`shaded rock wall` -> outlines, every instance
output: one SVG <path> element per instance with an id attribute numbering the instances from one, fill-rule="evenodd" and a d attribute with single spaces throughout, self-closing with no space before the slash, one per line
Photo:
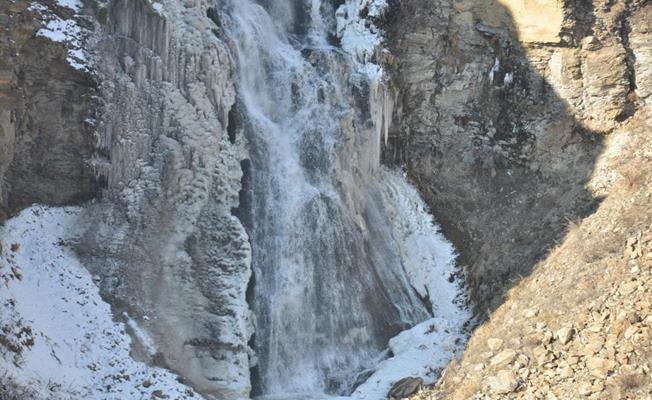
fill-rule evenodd
<path id="1" fill-rule="evenodd" d="M 93 128 L 86 122 L 93 114 L 96 103 L 97 88 L 94 78 L 85 72 L 72 68 L 66 60 L 67 52 L 65 45 L 36 35 L 42 24 L 43 15 L 38 10 L 30 7 L 31 2 L 25 1 L 5 2 L 0 3 L 0 24 L 2 31 L 0 35 L 0 214 L 11 214 L 35 202 L 57 205 L 73 203 L 89 199 L 97 193 L 97 186 L 87 162 L 94 150 Z M 49 10 L 60 17 L 70 17 L 71 10 L 53 5 Z"/>
<path id="2" fill-rule="evenodd" d="M 395 121 L 391 144 L 384 152 L 385 159 L 404 165 L 460 251 L 462 261 L 468 268 L 470 283 L 479 311 L 491 309 L 501 302 L 503 291 L 521 276 L 527 275 L 532 267 L 563 234 L 567 222 L 590 214 L 599 202 L 599 194 L 584 188 L 593 171 L 595 160 L 602 149 L 602 135 L 611 131 L 631 115 L 649 94 L 644 82 L 650 76 L 644 61 L 649 55 L 648 29 L 640 3 L 563 3 L 541 1 L 533 3 L 483 1 L 413 0 L 397 4 L 387 23 L 395 81 L 400 90 L 400 120 Z"/>

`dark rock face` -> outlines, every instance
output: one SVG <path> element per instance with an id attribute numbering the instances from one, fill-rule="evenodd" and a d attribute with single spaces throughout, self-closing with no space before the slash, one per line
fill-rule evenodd
<path id="1" fill-rule="evenodd" d="M 639 3 L 604 9 L 591 37 L 592 19 L 578 6 L 543 3 L 534 15 L 518 3 L 473 2 L 438 0 L 411 0 L 396 6 L 387 24 L 396 82 L 401 93 L 402 118 L 384 155 L 386 160 L 404 165 L 460 252 L 462 261 L 467 265 L 473 294 L 480 312 L 500 304 L 503 290 L 515 279 L 528 274 L 535 263 L 565 232 L 566 221 L 589 215 L 599 202 L 599 192 L 584 189 L 602 147 L 602 133 L 610 131 L 641 103 L 636 98 L 647 94 L 645 87 L 634 91 L 635 80 L 649 79 L 649 70 L 633 73 L 629 53 L 639 54 L 637 59 L 649 57 L 649 46 L 644 43 L 645 29 L 638 21 L 642 17 L 626 18 L 638 9 Z M 629 21 L 636 46 L 631 48 L 621 29 Z"/>
<path id="2" fill-rule="evenodd" d="M 56 205 L 75 203 L 90 199 L 98 193 L 98 186 L 87 163 L 94 151 L 95 141 L 93 135 L 94 128 L 89 123 L 96 107 L 97 84 L 91 76 L 70 66 L 66 60 L 67 51 L 64 45 L 35 35 L 41 25 L 38 12 L 29 8 L 31 3 L 26 1 L 0 3 L 0 17 L 3 33 L 0 37 L 0 181 L 0 208 L 11 214 L 33 203 L 44 203 Z M 66 9 L 54 8 L 55 12 L 65 15 Z"/>
<path id="3" fill-rule="evenodd" d="M 400 380 L 394 383 L 388 395 L 389 399 L 401 399 L 406 398 L 416 393 L 423 385 L 423 380 L 420 378 L 407 377 Z"/>

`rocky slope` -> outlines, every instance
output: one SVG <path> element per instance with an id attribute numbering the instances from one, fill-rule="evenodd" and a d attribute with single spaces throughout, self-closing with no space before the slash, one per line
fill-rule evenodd
<path id="1" fill-rule="evenodd" d="M 396 82 L 401 92 L 402 119 L 395 129 L 384 158 L 405 165 L 459 250 L 467 270 L 480 321 L 488 320 L 476 330 L 462 359 L 446 371 L 442 384 L 420 398 L 575 398 L 589 395 L 597 398 L 644 397 L 650 394 L 649 364 L 650 350 L 650 260 L 646 258 L 649 232 L 650 108 L 652 38 L 649 25 L 652 7 L 644 2 L 537 2 L 523 6 L 521 2 L 409 1 L 399 5 L 388 23 Z"/>

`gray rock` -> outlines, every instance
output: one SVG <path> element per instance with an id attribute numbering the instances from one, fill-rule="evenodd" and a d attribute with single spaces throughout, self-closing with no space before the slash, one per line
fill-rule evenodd
<path id="1" fill-rule="evenodd" d="M 392 399 L 402 399 L 410 396 L 414 394 L 421 389 L 423 385 L 423 380 L 420 378 L 408 377 L 400 380 L 394 383 L 391 388 L 387 396 Z"/>

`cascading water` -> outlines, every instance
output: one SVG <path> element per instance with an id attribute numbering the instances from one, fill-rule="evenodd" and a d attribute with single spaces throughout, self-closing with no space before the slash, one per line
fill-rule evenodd
<path id="1" fill-rule="evenodd" d="M 232 0 L 224 5 L 224 26 L 234 45 L 239 69 L 239 93 L 248 122 L 247 130 L 251 148 L 250 225 L 255 283 L 250 301 L 255 315 L 255 349 L 258 360 L 255 394 L 283 398 L 325 394 L 348 395 L 367 377 L 385 354 L 389 338 L 433 316 L 463 320 L 464 311 L 452 305 L 460 290 L 447 279 L 452 271 L 453 248 L 439 236 L 415 190 L 411 188 L 400 174 L 379 166 L 380 130 L 387 129 L 392 103 L 382 96 L 377 66 L 360 64 L 333 42 L 337 29 L 335 6 L 326 0 L 275 0 L 259 4 L 251 0 Z M 424 298 L 434 304 L 431 311 Z"/>

